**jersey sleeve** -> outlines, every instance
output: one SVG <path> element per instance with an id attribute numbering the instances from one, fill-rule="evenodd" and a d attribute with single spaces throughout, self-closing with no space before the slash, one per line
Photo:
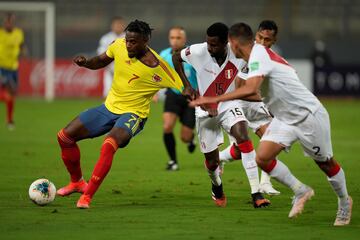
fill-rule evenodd
<path id="1" fill-rule="evenodd" d="M 266 76 L 271 72 L 273 65 L 268 54 L 267 53 L 264 47 L 262 46 L 255 45 L 252 51 L 250 56 L 248 65 L 249 69 L 249 72 L 247 76 L 247 79 L 252 77 L 259 76 Z"/>
<path id="2" fill-rule="evenodd" d="M 249 71 L 247 63 L 245 61 L 240 65 L 239 70 L 237 74 L 237 77 L 242 78 L 240 79 L 246 80 Z"/>
<path id="3" fill-rule="evenodd" d="M 203 57 L 206 53 L 207 50 L 206 43 L 201 43 L 203 44 L 195 44 L 188 47 L 182 50 L 181 51 L 181 58 L 186 62 L 193 66 L 195 69 L 199 67 L 200 63 L 203 61 Z"/>
<path id="4" fill-rule="evenodd" d="M 114 49 L 116 46 L 116 41 L 115 41 L 111 43 L 108 47 L 106 51 L 106 55 L 111 58 L 114 58 Z"/>

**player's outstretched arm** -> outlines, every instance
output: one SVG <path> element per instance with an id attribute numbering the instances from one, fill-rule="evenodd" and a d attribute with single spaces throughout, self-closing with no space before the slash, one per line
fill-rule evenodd
<path id="1" fill-rule="evenodd" d="M 113 60 L 113 58 L 108 57 L 105 52 L 103 54 L 93 57 L 89 59 L 83 56 L 78 56 L 73 59 L 74 63 L 81 67 L 83 67 L 94 70 L 102 68 L 110 64 Z"/>
<path id="2" fill-rule="evenodd" d="M 196 91 L 192 88 L 190 83 L 186 76 L 186 75 L 184 71 L 182 61 L 183 63 L 180 52 L 178 52 L 173 54 L 172 59 L 174 66 L 174 67 L 176 71 L 180 77 L 183 83 L 184 87 L 183 95 L 184 95 L 188 97 L 192 100 L 196 99 L 197 94 Z"/>
<path id="3" fill-rule="evenodd" d="M 221 95 L 214 97 L 201 97 L 191 102 L 190 105 L 194 107 L 206 104 L 216 103 L 237 99 L 246 99 L 246 98 L 257 94 L 264 79 L 264 77 L 262 76 L 256 76 L 248 79 L 242 87 L 238 88 L 231 92 Z"/>
<path id="4" fill-rule="evenodd" d="M 256 94 L 249 96 L 243 99 L 243 100 L 248 101 L 262 101 L 262 100 L 261 96 L 259 92 L 256 93 Z M 238 76 L 236 76 L 235 80 L 235 84 L 236 88 L 240 88 L 244 86 L 246 82 L 247 81 Z"/>

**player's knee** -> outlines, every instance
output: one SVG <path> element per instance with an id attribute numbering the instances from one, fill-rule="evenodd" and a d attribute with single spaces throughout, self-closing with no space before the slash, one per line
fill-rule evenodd
<path id="1" fill-rule="evenodd" d="M 61 147 L 67 146 L 75 144 L 75 142 L 69 135 L 66 131 L 65 129 L 61 129 L 57 134 L 57 138 L 58 142 Z"/>
<path id="2" fill-rule="evenodd" d="M 258 152 L 255 159 L 258 166 L 262 169 L 266 169 L 268 165 L 271 160 L 268 156 L 265 156 L 267 155 L 260 152 Z"/>
<path id="3" fill-rule="evenodd" d="M 238 144 L 245 142 L 250 140 L 250 139 L 247 133 L 242 133 L 244 134 L 237 134 L 236 138 L 235 136 L 234 136 Z"/>
<path id="4" fill-rule="evenodd" d="M 319 167 L 327 176 L 331 177 L 335 175 L 340 171 L 341 167 L 335 160 L 336 159 L 331 158 L 326 161 L 321 162 L 317 161 L 315 161 L 316 163 Z"/>
<path id="5" fill-rule="evenodd" d="M 118 148 L 122 148 L 126 147 L 129 143 L 131 138 L 131 135 L 124 129 L 120 128 L 116 128 L 116 129 L 111 130 L 109 134 L 108 133 L 108 137 L 110 137 L 115 140 L 116 144 L 117 144 Z"/>
<path id="6" fill-rule="evenodd" d="M 182 132 L 181 137 L 182 142 L 187 143 L 191 142 L 193 138 L 193 134 L 192 132 L 190 133 L 186 133 Z"/>
<path id="7" fill-rule="evenodd" d="M 165 123 L 163 125 L 163 129 L 164 133 L 172 133 L 173 131 L 173 126 L 171 124 Z"/>

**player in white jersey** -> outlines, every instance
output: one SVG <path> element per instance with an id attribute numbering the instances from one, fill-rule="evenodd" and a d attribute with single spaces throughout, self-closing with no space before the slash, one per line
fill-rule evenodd
<path id="1" fill-rule="evenodd" d="M 334 224 L 336 226 L 346 225 L 350 223 L 353 202 L 347 191 L 344 171 L 334 159 L 331 142 L 329 116 L 326 110 L 316 97 L 301 83 L 295 71 L 285 60 L 270 49 L 253 42 L 253 34 L 250 27 L 243 23 L 237 23 L 230 28 L 229 35 L 231 46 L 236 55 L 248 61 L 249 65 L 249 73 L 245 85 L 230 93 L 210 98 L 201 98 L 191 103 L 193 105 L 217 103 L 234 99 L 242 99 L 257 94 L 261 90 L 265 102 L 273 114 L 274 118 L 263 136 L 257 150 L 256 160 L 259 166 L 280 182 L 292 189 L 294 193 L 293 205 L 288 218 L 293 218 L 297 216 L 303 211 L 305 203 L 314 195 L 313 189 L 299 181 L 281 161 L 274 159 L 282 150 L 288 150 L 295 141 L 299 141 L 306 155 L 311 157 L 325 173 L 330 184 L 338 197 L 338 210 Z"/>
<path id="2" fill-rule="evenodd" d="M 126 25 L 125 20 L 121 17 L 117 16 L 112 19 L 111 24 L 111 31 L 102 36 L 99 42 L 99 45 L 97 51 L 98 55 L 103 54 L 101 53 L 107 52 L 106 51 L 111 43 L 118 38 L 124 38 L 125 36 L 124 30 Z M 106 97 L 111 87 L 113 77 L 114 73 L 114 61 L 113 63 L 106 67 L 104 71 L 103 80 L 103 96 Z"/>
<path id="3" fill-rule="evenodd" d="M 255 160 L 255 152 L 251 141 L 247 132 L 247 119 L 245 118 L 240 100 L 233 100 L 217 104 L 210 105 L 205 107 L 208 112 L 203 111 L 199 108 L 196 109 L 196 121 L 200 147 L 206 158 L 205 165 L 212 182 L 212 197 L 216 205 L 224 207 L 226 204 L 226 198 L 223 192 L 219 166 L 219 155 L 218 146 L 223 143 L 223 138 L 222 129 L 235 138 L 242 155 L 242 162 L 249 180 L 253 202 L 255 208 L 267 206 L 271 203 L 261 195 L 259 191 L 259 179 L 257 166 Z M 192 65 L 196 71 L 197 75 L 198 91 L 201 96 L 217 96 L 235 90 L 235 82 L 234 80 L 237 75 L 243 77 L 240 69 L 246 66 L 246 62 L 240 58 L 236 58 L 234 54 L 231 50 L 227 40 L 228 32 L 228 27 L 222 23 L 215 23 L 207 29 L 207 35 L 206 42 L 192 45 L 178 53 L 173 55 L 173 62 L 176 70 L 182 78 L 186 81 L 186 77 L 182 65 L 182 60 Z"/>
<path id="4" fill-rule="evenodd" d="M 257 136 L 261 138 L 266 129 L 270 123 L 272 119 L 271 115 L 267 108 L 260 98 L 259 101 L 244 101 L 244 107 L 243 107 L 245 115 L 249 122 L 249 126 L 254 132 Z M 263 20 L 259 25 L 255 38 L 256 43 L 261 44 L 269 48 L 271 48 L 277 39 L 278 28 L 276 23 L 271 20 Z M 220 166 L 222 173 L 224 170 L 224 166 L 226 163 L 241 159 L 241 155 L 239 150 L 237 148 L 236 144 L 234 145 L 235 140 L 229 135 L 230 145 L 219 153 L 220 162 Z M 260 181 L 260 192 L 265 193 L 269 195 L 278 195 L 281 193 L 275 189 L 274 189 L 270 181 L 270 176 L 266 172 L 262 171 Z M 244 74 L 248 74 L 248 67 L 241 69 Z M 240 87 L 245 80 L 241 79 Z"/>

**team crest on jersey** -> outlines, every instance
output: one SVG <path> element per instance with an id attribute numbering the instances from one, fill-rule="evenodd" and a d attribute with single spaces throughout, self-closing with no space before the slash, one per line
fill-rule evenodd
<path id="1" fill-rule="evenodd" d="M 185 55 L 187 56 L 191 54 L 190 49 L 190 47 L 187 47 L 185 51 Z"/>
<path id="2" fill-rule="evenodd" d="M 225 78 L 228 79 L 232 79 L 233 77 L 233 69 L 227 69 L 229 70 L 225 70 L 224 75 L 225 73 Z"/>
<path id="3" fill-rule="evenodd" d="M 162 81 L 162 79 L 159 75 L 155 74 L 154 74 L 152 78 L 152 79 L 154 82 L 158 82 Z"/>

